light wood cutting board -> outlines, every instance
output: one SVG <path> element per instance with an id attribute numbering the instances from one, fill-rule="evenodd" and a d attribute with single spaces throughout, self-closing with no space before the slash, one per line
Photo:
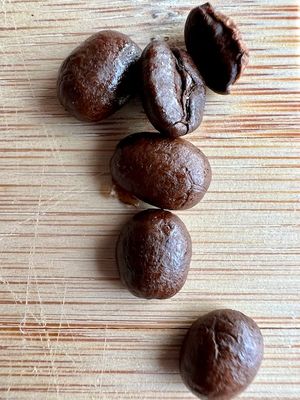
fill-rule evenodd
<path id="1" fill-rule="evenodd" d="M 0 399 L 24 400 L 59 399 L 65 400 L 194 399 L 182 383 L 178 371 L 178 350 L 187 328 L 196 317 L 215 308 L 235 308 L 255 318 L 265 337 L 265 358 L 257 379 L 240 398 L 247 399 L 300 399 L 300 309 L 299 160 L 300 156 L 299 89 L 299 25 L 297 0 L 270 0 L 214 1 L 220 11 L 232 16 L 240 26 L 251 52 L 250 66 L 230 97 L 209 93 L 204 121 L 200 128 L 187 138 L 205 152 L 212 162 L 213 182 L 203 201 L 193 209 L 176 213 L 185 221 L 193 240 L 193 256 L 189 278 L 183 290 L 175 298 L 164 301 L 144 301 L 135 298 L 120 284 L 114 258 L 115 242 L 121 225 L 137 211 L 122 204 L 110 196 L 109 160 L 118 141 L 127 134 L 152 128 L 146 118 L 139 101 L 135 100 L 100 125 L 81 123 L 65 113 L 57 101 L 55 91 L 56 76 L 60 63 L 76 45 L 93 33 L 104 28 L 113 28 L 129 34 L 143 48 L 152 37 L 167 38 L 183 46 L 183 26 L 189 10 L 200 3 L 193 0 L 136 1 L 72 0 L 1 0 L 1 45 L 0 226 L 0 277 L 1 281 L 0 314 Z"/>

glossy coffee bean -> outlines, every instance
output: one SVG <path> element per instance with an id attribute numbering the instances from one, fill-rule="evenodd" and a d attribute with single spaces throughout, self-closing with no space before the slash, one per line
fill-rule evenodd
<path id="1" fill-rule="evenodd" d="M 232 19 L 216 11 L 208 2 L 201 6 L 194 8 L 190 13 L 187 19 L 185 27 L 185 40 L 187 49 L 198 68 L 207 86 L 214 91 L 221 94 L 229 94 L 231 85 L 235 83 L 240 76 L 248 62 L 249 54 L 245 44 L 241 38 L 240 31 Z"/>
<path id="2" fill-rule="evenodd" d="M 172 139 L 156 132 L 143 132 L 130 135 L 120 141 L 111 160 L 110 166 L 113 182 L 123 190 L 148 203 L 160 208 L 169 209 L 186 209 L 194 206 L 202 199 L 208 188 L 211 180 L 211 170 L 209 162 L 205 155 L 195 146 L 181 138 Z"/>
<path id="3" fill-rule="evenodd" d="M 242 392 L 253 380 L 260 366 L 263 356 L 263 338 L 259 328 L 252 319 L 237 311 L 226 309 L 211 312 L 199 318 L 190 328 L 184 340 L 180 357 L 180 370 L 182 378 L 187 387 L 200 399 L 213 400 L 228 400 Z"/>
<path id="4" fill-rule="evenodd" d="M 190 264 L 191 256 L 191 238 L 183 222 L 175 215 L 167 211 L 156 209 L 151 209 L 139 213 L 130 220 L 121 231 L 117 245 L 117 262 L 122 282 L 136 296 L 148 299 L 165 299 L 174 296 L 182 287 L 185 283 Z"/>
<path id="5" fill-rule="evenodd" d="M 144 49 L 141 59 L 142 81 L 143 85 L 142 94 L 144 109 L 150 121 L 157 130 L 171 137 L 176 137 L 184 135 L 193 131 L 199 126 L 202 120 L 205 103 L 206 92 L 204 84 L 200 75 L 190 56 L 185 51 L 178 48 L 171 48 L 166 42 L 154 40 Z"/>
<path id="6" fill-rule="evenodd" d="M 59 101 L 72 115 L 81 120 L 90 121 L 100 121 L 117 111 L 129 98 L 135 90 L 135 86 L 137 70 L 137 63 L 141 54 L 141 49 L 127 36 L 121 33 L 114 31 L 106 30 L 98 33 L 90 37 L 72 52 L 63 63 L 60 69 L 57 84 L 57 90 Z"/>

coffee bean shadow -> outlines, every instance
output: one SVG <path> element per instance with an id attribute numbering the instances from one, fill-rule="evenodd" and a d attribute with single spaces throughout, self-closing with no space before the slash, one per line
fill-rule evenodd
<path id="1" fill-rule="evenodd" d="M 185 313 L 184 321 L 182 319 L 182 323 L 176 322 L 176 326 L 171 329 L 171 334 L 169 331 L 164 341 L 159 352 L 158 360 L 159 368 L 166 373 L 174 375 L 178 374 L 178 379 L 181 380 L 180 375 L 179 366 L 180 354 L 182 345 L 186 334 L 193 323 L 200 317 L 216 309 L 223 308 L 216 304 L 211 304 L 210 302 L 200 303 L 195 302 Z"/>
<path id="2" fill-rule="evenodd" d="M 185 335 L 187 331 L 187 328 L 174 328 L 171 332 L 166 338 L 159 353 L 158 360 L 159 368 L 164 372 L 171 374 L 179 374 L 179 363 L 180 351 Z"/>
<path id="3" fill-rule="evenodd" d="M 57 80 L 58 72 L 60 64 L 57 64 L 57 68 L 50 71 L 45 70 L 45 75 L 43 81 L 45 82 L 41 92 L 39 95 L 34 95 L 38 103 L 37 107 L 43 117 L 45 124 L 58 124 L 62 123 L 70 125 L 80 123 L 76 119 L 72 118 L 69 113 L 65 110 L 58 100 L 56 84 Z M 34 82 L 31 84 L 33 85 L 32 89 L 36 94 L 42 88 L 38 87 L 34 87 Z M 40 84 L 39 80 L 36 81 Z"/>
<path id="4" fill-rule="evenodd" d="M 99 236 L 99 240 L 97 244 L 96 243 L 95 257 L 99 274 L 99 279 L 106 282 L 110 285 L 119 290 L 127 290 L 121 282 L 117 266 L 116 259 L 116 247 L 119 234 L 122 228 L 136 212 L 134 209 L 125 214 L 123 212 L 122 215 L 117 217 L 118 223 L 113 223 L 108 227 L 107 232 L 101 232 Z"/>

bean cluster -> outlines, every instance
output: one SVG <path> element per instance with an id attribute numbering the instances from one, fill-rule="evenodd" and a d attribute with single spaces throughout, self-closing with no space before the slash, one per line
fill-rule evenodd
<path id="1" fill-rule="evenodd" d="M 164 299 L 172 297 L 183 287 L 189 271 L 192 249 L 192 242 L 187 228 L 177 216 L 168 210 L 181 210 L 193 207 L 203 198 L 211 183 L 211 168 L 207 157 L 195 146 L 180 137 L 192 132 L 200 126 L 203 117 L 206 98 L 206 87 L 220 94 L 228 94 L 232 86 L 240 76 L 248 61 L 248 52 L 235 23 L 208 3 L 193 9 L 188 16 L 185 27 L 185 41 L 187 51 L 163 41 L 154 40 L 143 50 L 126 35 L 110 30 L 101 31 L 90 37 L 70 54 L 60 68 L 57 84 L 58 97 L 62 105 L 75 117 L 85 121 L 98 122 L 108 117 L 125 104 L 136 91 L 140 92 L 145 113 L 157 132 L 142 132 L 131 134 L 119 142 L 110 163 L 112 179 L 118 193 L 125 194 L 127 200 L 139 199 L 157 208 L 143 211 L 135 215 L 122 229 L 117 244 L 116 257 L 121 279 L 125 286 L 136 296 L 148 299 Z M 253 320 L 237 311 L 229 310 L 217 310 L 197 319 L 185 337 L 180 356 L 180 372 L 187 387 L 200 399 L 229 400 L 247 387 L 258 371 L 263 356 L 263 340 L 259 329 Z"/>

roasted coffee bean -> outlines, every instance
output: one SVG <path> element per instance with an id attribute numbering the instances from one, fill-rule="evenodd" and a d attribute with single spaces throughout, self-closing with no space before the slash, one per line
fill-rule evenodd
<path id="1" fill-rule="evenodd" d="M 185 51 L 178 48 L 170 48 L 167 42 L 154 40 L 145 49 L 142 54 L 141 61 L 142 87 L 142 94 L 144 109 L 150 121 L 157 130 L 171 137 L 176 137 L 184 135 L 193 131 L 199 126 L 202 120 L 205 103 L 206 92 L 204 84 L 200 75 L 190 56 Z"/>
<path id="2" fill-rule="evenodd" d="M 137 72 L 137 63 L 141 54 L 141 49 L 127 36 L 121 33 L 114 31 L 106 30 L 98 33 L 90 37 L 72 52 L 63 63 L 60 69 L 57 84 L 57 89 L 58 97 L 61 103 L 69 112 L 80 120 L 91 121 L 100 121 L 112 114 L 122 106 L 129 98 L 135 89 L 136 76 Z"/>
<path id="3" fill-rule="evenodd" d="M 120 141 L 111 160 L 110 164 L 112 177 L 115 184 L 136 197 L 159 208 L 172 209 L 186 209 L 192 207 L 200 201 L 208 189 L 211 179 L 211 169 L 207 158 L 200 150 L 189 142 L 180 138 L 171 139 L 157 132 L 143 132 L 130 135 Z"/>
<path id="4" fill-rule="evenodd" d="M 180 369 L 183 381 L 192 392 L 201 399 L 214 400 L 228 400 L 240 393 L 249 385 L 254 378 L 260 366 L 263 356 L 263 338 L 259 328 L 252 319 L 237 311 L 224 309 L 211 312 L 199 318 L 190 328 L 185 338 L 180 355 Z"/>
<path id="5" fill-rule="evenodd" d="M 117 243 L 117 262 L 122 282 L 136 296 L 149 299 L 165 299 L 174 296 L 182 287 L 185 283 L 190 264 L 191 256 L 191 238 L 183 222 L 175 215 L 167 211 L 156 209 L 151 209 L 139 213 L 132 218 L 125 226 L 122 230 Z"/>
<path id="6" fill-rule="evenodd" d="M 229 94 L 231 85 L 235 83 L 240 76 L 248 62 L 249 54 L 246 46 L 242 39 L 238 28 L 232 19 L 216 11 L 208 2 L 201 6 L 194 8 L 190 13 L 187 19 L 185 27 L 185 40 L 187 49 L 199 70 L 207 86 L 214 91 L 221 94 Z"/>

